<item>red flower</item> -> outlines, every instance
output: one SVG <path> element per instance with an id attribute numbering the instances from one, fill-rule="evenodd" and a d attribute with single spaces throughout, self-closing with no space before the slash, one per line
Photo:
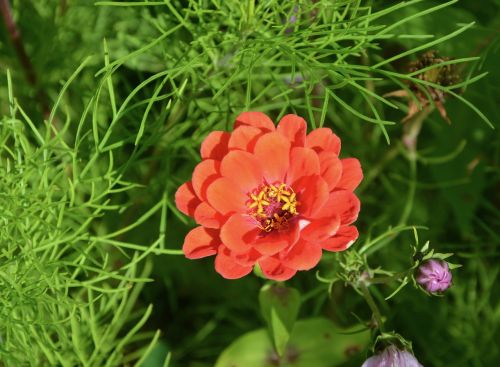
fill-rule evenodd
<path id="1" fill-rule="evenodd" d="M 258 263 L 267 279 L 288 280 L 299 270 L 309 270 L 318 264 L 323 251 L 344 251 L 358 238 L 358 231 L 352 224 L 357 218 L 360 208 L 360 202 L 353 192 L 363 178 L 360 162 L 355 158 L 339 159 L 340 139 L 328 128 L 315 129 L 306 136 L 307 125 L 305 120 L 295 115 L 284 116 L 276 128 L 269 117 L 259 112 L 244 112 L 236 118 L 233 133 L 216 131 L 209 134 L 201 146 L 202 162 L 195 167 L 191 181 L 184 184 L 176 191 L 176 204 L 179 210 L 195 219 L 199 226 L 190 231 L 185 238 L 183 250 L 187 258 L 194 259 L 215 255 L 215 268 L 224 278 L 233 279 L 246 276 Z"/>

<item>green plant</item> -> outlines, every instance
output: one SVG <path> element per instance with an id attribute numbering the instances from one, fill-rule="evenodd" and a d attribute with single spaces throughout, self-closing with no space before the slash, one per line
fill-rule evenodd
<path id="1" fill-rule="evenodd" d="M 327 317 L 337 324 L 339 341 L 344 331 L 362 322 L 364 332 L 378 328 L 397 331 L 412 341 L 415 353 L 424 365 L 488 366 L 498 362 L 499 317 L 497 276 L 498 168 L 499 156 L 498 133 L 491 128 L 498 117 L 496 98 L 500 76 L 494 63 L 498 52 L 499 1 L 469 2 L 345 0 L 333 1 L 103 1 L 50 1 L 45 3 L 13 1 L 11 17 L 23 38 L 15 40 L 11 29 L 0 28 L 0 61 L 3 71 L 0 96 L 0 365 L 148 365 L 210 366 L 234 339 L 265 324 L 258 314 L 258 290 L 264 281 L 256 277 L 228 283 L 215 276 L 210 262 L 190 263 L 179 256 L 183 236 L 191 225 L 174 206 L 173 194 L 199 160 L 199 144 L 211 130 L 228 130 L 237 114 L 248 109 L 266 112 L 276 120 L 289 112 L 304 116 L 311 128 L 330 127 L 342 138 L 344 152 L 361 160 L 366 177 L 357 192 L 361 199 L 360 238 L 348 252 L 324 256 L 317 271 L 295 277 L 290 283 L 301 292 L 299 318 Z M 463 267 L 454 273 L 454 285 L 444 298 L 431 298 L 410 289 L 415 228 L 420 238 L 429 239 L 437 252 L 454 253 Z M 407 65 L 429 49 L 438 49 L 443 59 L 422 70 L 408 71 Z M 423 77 L 452 67 L 461 78 L 442 86 L 436 78 Z M 434 110 L 441 108 L 434 95 L 444 95 L 443 107 L 453 124 L 447 125 Z M 348 359 L 331 360 L 331 365 L 360 365 L 363 355 Z M 21 62 L 15 44 L 23 46 L 31 66 Z M 404 124 L 399 121 L 412 112 L 412 105 L 423 109 Z M 394 92 L 403 90 L 406 100 L 394 97 Z M 26 81 L 25 75 L 36 75 L 36 83 Z M 484 333 L 484 322 L 492 327 Z"/>

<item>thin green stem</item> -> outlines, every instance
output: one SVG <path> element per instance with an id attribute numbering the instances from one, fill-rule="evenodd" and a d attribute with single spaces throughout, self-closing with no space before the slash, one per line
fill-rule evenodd
<path id="1" fill-rule="evenodd" d="M 405 130 L 403 137 L 403 142 L 408 149 L 408 156 L 410 167 L 410 173 L 408 197 L 399 224 L 402 225 L 406 224 L 413 208 L 416 190 L 417 180 L 417 141 L 424 121 L 434 109 L 431 106 L 416 114 L 406 123 Z"/>
<path id="2" fill-rule="evenodd" d="M 416 183 L 417 175 L 417 164 L 416 155 L 412 155 L 409 157 L 410 171 L 410 177 L 409 184 L 408 197 L 400 220 L 399 225 L 405 225 L 407 222 L 413 208 L 414 201 L 415 197 L 416 189 L 417 181 Z"/>
<path id="3" fill-rule="evenodd" d="M 366 285 L 367 284 L 361 284 L 360 287 L 364 298 L 372 311 L 373 315 L 374 318 L 378 328 L 382 333 L 383 331 L 383 321 L 381 313 Z"/>
<path id="4" fill-rule="evenodd" d="M 363 185 L 358 191 L 358 193 L 362 193 L 368 187 L 370 187 L 370 183 L 376 178 L 377 178 L 386 166 L 399 155 L 400 151 L 399 147 L 396 145 L 387 151 L 385 155 L 379 161 L 375 166 L 368 171 L 364 180 Z"/>
<path id="5" fill-rule="evenodd" d="M 404 272 L 400 272 L 390 276 L 373 278 L 368 280 L 370 284 L 386 284 L 391 282 L 395 280 L 398 280 L 405 277 L 410 272 L 406 271 Z"/>
<path id="6" fill-rule="evenodd" d="M 247 28 L 250 28 L 254 15 L 255 7 L 255 0 L 248 0 L 248 4 L 247 23 Z"/>

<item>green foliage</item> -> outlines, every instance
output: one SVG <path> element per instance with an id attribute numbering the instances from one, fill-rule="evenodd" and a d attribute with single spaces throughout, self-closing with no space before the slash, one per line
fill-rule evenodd
<path id="1" fill-rule="evenodd" d="M 149 211 L 125 227 L 115 230 L 106 225 L 105 218 L 122 209 L 124 204 L 117 196 L 138 186 L 124 180 L 124 172 L 130 161 L 120 162 L 113 146 L 97 150 L 91 134 L 81 132 L 85 127 L 85 115 L 77 122 L 76 134 L 72 139 L 68 139 L 72 119 L 68 115 L 63 125 L 56 116 L 60 95 L 44 128 L 37 128 L 14 98 L 10 74 L 7 73 L 10 114 L 1 120 L 1 146 L 0 150 L 2 226 L 1 237 L 2 251 L 0 264 L 2 309 L 0 327 L 2 361 L 7 365 L 29 364 L 34 365 L 118 365 L 141 357 L 149 345 L 139 346 L 135 355 L 125 351 L 133 347 L 137 340 L 150 339 L 154 344 L 160 333 L 138 333 L 152 312 L 152 306 L 137 308 L 135 304 L 145 281 L 150 281 L 151 262 L 144 259 L 151 253 L 175 253 L 164 249 L 164 233 L 162 229 L 153 243 L 133 243 L 124 241 L 123 235 L 141 224 L 155 213 L 161 212 L 161 224 L 165 221 L 166 199 L 162 200 Z M 71 82 L 84 67 L 84 62 L 62 89 L 64 93 Z M 99 106 L 90 100 L 88 114 Z"/>
<path id="2" fill-rule="evenodd" d="M 247 333 L 236 340 L 222 353 L 215 366 L 220 367 L 251 367 L 256 366 L 269 367 L 278 365 L 283 366 L 306 367 L 310 366 L 323 367 L 337 366 L 350 359 L 362 357 L 358 354 L 365 349 L 370 339 L 370 334 L 368 330 L 360 331 L 359 325 L 348 329 L 341 329 L 334 325 L 330 320 L 321 318 L 302 320 L 297 322 L 291 336 L 289 344 L 281 357 L 273 351 L 272 344 L 265 330 L 261 329 Z"/>
<path id="3" fill-rule="evenodd" d="M 299 361 L 303 366 L 360 366 L 369 346 L 369 332 L 358 324 L 373 328 L 372 305 L 379 306 L 379 323 L 412 341 L 415 354 L 424 366 L 493 366 L 500 360 L 497 344 L 500 337 L 498 195 L 500 148 L 498 131 L 489 127 L 498 123 L 500 2 L 492 0 L 478 2 L 414 0 L 264 1 L 209 0 L 117 1 L 55 0 L 36 2 L 12 1 L 12 12 L 37 81 L 29 83 L 8 31 L 0 25 L 0 261 L 0 365 L 118 366 L 125 365 L 202 367 L 216 365 L 265 366 L 273 357 L 273 342 L 261 327 L 258 299 L 263 280 L 251 276 L 237 281 L 225 281 L 214 273 L 212 260 L 189 261 L 179 256 L 184 234 L 194 225 L 176 210 L 172 196 L 179 184 L 188 180 L 199 157 L 199 144 L 210 131 L 231 129 L 235 116 L 246 109 L 265 111 L 275 120 L 290 112 L 306 117 L 310 128 L 330 127 L 341 137 L 343 154 L 360 158 L 365 178 L 357 192 L 363 205 L 357 226 L 362 236 L 346 254 L 326 254 L 318 268 L 319 282 L 313 271 L 297 276 L 289 283 L 300 292 L 301 307 L 280 310 L 291 315 L 278 344 L 283 346 L 298 312 L 298 319 L 282 358 L 301 350 Z M 444 297 L 428 297 L 406 284 L 413 262 L 414 230 L 439 253 L 456 253 L 450 260 L 464 266 L 453 271 L 454 285 Z M 452 59 L 426 69 L 433 74 L 447 65 L 456 65 L 462 80 L 446 87 L 418 77 L 420 72 L 408 72 L 407 63 L 431 48 Z M 444 105 L 452 124 L 446 124 L 435 111 L 436 100 L 419 116 L 416 151 L 409 151 L 404 139 L 409 126 L 400 123 L 413 103 L 421 105 L 418 95 L 446 95 Z M 344 351 L 354 343 L 360 348 L 356 358 L 349 358 Z M 409 94 L 405 100 L 389 95 L 399 89 Z"/>
<path id="4" fill-rule="evenodd" d="M 278 355 L 282 356 L 284 352 L 292 331 L 300 309 L 300 294 L 298 290 L 280 285 L 271 285 L 263 286 L 259 294 L 259 300 L 262 314 L 267 324 L 269 332 Z"/>

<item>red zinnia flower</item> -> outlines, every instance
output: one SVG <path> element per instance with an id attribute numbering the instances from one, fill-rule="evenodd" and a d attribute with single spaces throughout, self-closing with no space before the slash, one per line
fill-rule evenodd
<path id="1" fill-rule="evenodd" d="M 191 181 L 181 185 L 176 194 L 176 204 L 179 210 L 195 219 L 199 225 L 188 233 L 182 248 L 187 258 L 194 259 L 215 255 L 215 268 L 224 278 L 233 279 L 245 276 L 258 264 L 267 278 L 278 280 L 290 279 L 298 270 L 307 270 L 316 266 L 322 255 L 322 250 L 341 251 L 349 247 L 358 237 L 358 231 L 352 224 L 357 218 L 360 208 L 360 202 L 353 192 L 363 178 L 359 161 L 353 158 L 339 159 L 340 139 L 328 128 L 315 129 L 306 136 L 307 125 L 305 120 L 295 115 L 284 116 L 276 128 L 269 117 L 259 112 L 246 112 L 237 116 L 233 132 L 216 131 L 209 134 L 201 146 L 202 162 L 195 167 Z"/>

